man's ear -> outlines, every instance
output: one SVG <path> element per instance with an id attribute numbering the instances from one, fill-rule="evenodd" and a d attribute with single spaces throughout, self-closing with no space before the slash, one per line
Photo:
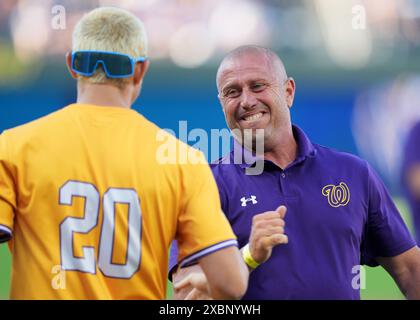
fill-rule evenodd
<path id="1" fill-rule="evenodd" d="M 224 106 L 223 101 L 222 93 L 218 93 L 217 97 L 218 97 L 219 102 L 222 108 L 222 110 L 224 114 L 225 115 L 226 115 Z"/>
<path id="2" fill-rule="evenodd" d="M 144 78 L 147 71 L 149 67 L 151 61 L 147 60 L 141 63 L 136 63 L 134 71 L 133 79 L 133 83 L 135 86 L 140 84 Z"/>
<path id="3" fill-rule="evenodd" d="M 293 104 L 296 87 L 296 86 L 295 82 L 293 78 L 289 77 L 285 85 L 285 91 L 286 101 L 289 108 L 289 109 L 291 108 Z"/>
<path id="4" fill-rule="evenodd" d="M 69 72 L 72 77 L 72 78 L 77 80 L 78 77 L 77 73 L 74 72 L 71 67 L 72 63 L 72 57 L 71 52 L 67 52 L 66 55 L 66 64 Z"/>

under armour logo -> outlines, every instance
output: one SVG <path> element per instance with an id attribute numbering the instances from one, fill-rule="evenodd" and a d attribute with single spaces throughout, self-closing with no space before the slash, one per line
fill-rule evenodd
<path id="1" fill-rule="evenodd" d="M 242 204 L 241 205 L 242 207 L 246 207 L 248 202 L 252 202 L 252 204 L 256 204 L 257 203 L 256 196 L 254 195 L 250 195 L 252 196 L 248 198 L 244 197 L 243 197 L 240 199 Z"/>

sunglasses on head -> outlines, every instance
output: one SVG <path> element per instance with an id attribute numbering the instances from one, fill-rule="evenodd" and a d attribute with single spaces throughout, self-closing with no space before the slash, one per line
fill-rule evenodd
<path id="1" fill-rule="evenodd" d="M 72 52 L 72 58 L 71 67 L 74 72 L 83 76 L 92 76 L 100 63 L 105 73 L 108 78 L 124 78 L 131 77 L 134 73 L 134 67 L 137 62 L 143 62 L 147 60 L 147 57 L 134 58 L 128 55 L 114 52 L 98 51 L 84 51 L 76 51 Z"/>

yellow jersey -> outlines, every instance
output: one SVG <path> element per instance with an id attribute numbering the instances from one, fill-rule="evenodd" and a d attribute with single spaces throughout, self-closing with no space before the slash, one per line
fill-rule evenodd
<path id="1" fill-rule="evenodd" d="M 190 264 L 209 253 L 236 244 L 236 239 L 228 222 L 220 208 L 219 194 L 211 171 L 202 154 L 160 129 L 134 110 L 126 108 L 73 104 L 35 121 L 3 132 L 0 136 L 0 240 L 9 242 L 12 258 L 11 299 L 165 299 L 169 248 L 173 239 L 177 239 L 180 250 L 180 265 Z M 175 150 L 179 155 L 188 153 L 201 161 L 168 161 L 169 150 Z M 167 146 L 162 150 L 163 140 Z"/>

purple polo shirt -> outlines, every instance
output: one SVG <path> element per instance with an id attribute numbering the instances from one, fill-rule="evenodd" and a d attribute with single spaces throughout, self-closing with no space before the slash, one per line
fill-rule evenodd
<path id="1" fill-rule="evenodd" d="M 420 122 L 417 122 L 410 131 L 405 144 L 404 148 L 402 166 L 402 180 L 403 190 L 407 199 L 409 203 L 413 219 L 415 232 L 416 233 L 417 243 L 420 244 L 420 199 L 416 197 L 411 191 L 408 186 L 406 177 L 409 169 L 414 165 L 420 165 Z"/>
<path id="2" fill-rule="evenodd" d="M 337 151 L 311 143 L 301 129 L 293 125 L 293 133 L 298 145 L 298 153 L 295 161 L 283 170 L 269 161 L 265 161 L 263 174 L 253 176 L 244 174 L 249 164 L 234 164 L 232 152 L 211 166 L 218 186 L 223 209 L 238 239 L 239 248 L 248 243 L 253 217 L 257 214 L 276 209 L 280 205 L 285 205 L 287 209 L 285 231 L 289 239 L 289 243 L 275 247 L 269 260 L 254 270 L 250 275 L 248 290 L 243 299 L 360 299 L 360 292 L 357 286 L 358 266 L 362 264 L 376 266 L 375 256 L 390 257 L 400 254 L 413 247 L 415 243 L 381 180 L 367 162 L 353 155 Z M 170 268 L 176 263 L 176 246 L 173 245 Z"/>

